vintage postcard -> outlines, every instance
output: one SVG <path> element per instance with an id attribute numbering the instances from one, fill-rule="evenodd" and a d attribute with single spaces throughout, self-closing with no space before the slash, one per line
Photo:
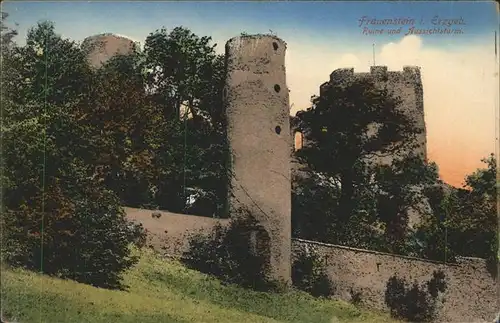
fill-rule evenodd
<path id="1" fill-rule="evenodd" d="M 138 322 L 201 323 L 270 322 L 311 323 L 355 322 L 499 322 L 498 140 L 499 130 L 499 6 L 495 1 L 378 2 L 254 1 L 111 1 L 2 1 L 1 6 L 1 236 L 1 322 Z"/>

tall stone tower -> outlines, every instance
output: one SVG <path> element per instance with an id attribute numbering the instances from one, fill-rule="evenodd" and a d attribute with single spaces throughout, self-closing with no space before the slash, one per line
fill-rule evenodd
<path id="1" fill-rule="evenodd" d="M 337 69 L 330 74 L 330 80 L 320 86 L 320 95 L 330 86 L 334 84 L 342 84 L 351 80 L 366 78 L 373 80 L 376 85 L 381 89 L 386 89 L 393 95 L 401 100 L 401 104 L 398 108 L 408 116 L 414 120 L 415 124 L 421 131 L 417 138 L 416 148 L 410 150 L 422 156 L 425 160 L 427 159 L 426 132 L 426 128 L 424 115 L 423 94 L 423 86 L 419 67 L 409 66 L 403 67 L 403 71 L 388 71 L 387 66 L 373 66 L 369 73 L 354 73 L 354 68 L 349 68 Z M 415 227 L 420 221 L 421 216 L 419 212 L 415 210 L 409 210 L 409 227 Z M 370 158 L 372 162 L 383 164 L 390 164 L 397 155 L 387 155 L 383 156 Z M 429 209 L 429 205 L 427 201 L 422 201 L 420 207 Z M 420 187 L 415 187 L 415 190 L 420 190 Z"/>
<path id="2" fill-rule="evenodd" d="M 92 67 L 99 68 L 111 58 L 117 55 L 124 55 L 132 53 L 136 49 L 137 45 L 134 41 L 125 37 L 107 33 L 87 37 L 82 43 L 82 48 L 88 52 L 88 59 Z"/>
<path id="3" fill-rule="evenodd" d="M 291 280 L 291 199 L 290 154 L 291 140 L 289 118 L 289 93 L 286 82 L 285 63 L 286 43 L 277 37 L 266 35 L 234 37 L 226 43 L 227 75 L 224 93 L 228 126 L 228 136 L 230 152 L 231 187 L 229 197 L 229 209 L 234 215 L 239 208 L 249 210 L 252 218 L 258 223 L 259 230 L 252 238 L 262 245 L 263 240 L 269 241 L 259 252 L 265 253 L 268 263 L 267 278 L 289 284 Z"/>
<path id="4" fill-rule="evenodd" d="M 333 71 L 330 75 L 330 80 L 320 86 L 320 95 L 328 87 L 334 84 L 339 84 L 347 82 L 354 79 L 360 79 L 364 78 L 373 80 L 378 87 L 382 89 L 387 89 L 389 93 L 401 99 L 401 106 L 398 108 L 413 119 L 417 127 L 421 129 L 422 133 L 417 138 L 417 147 L 414 151 L 426 159 L 427 155 L 426 149 L 426 129 L 424 116 L 423 95 L 423 89 L 420 71 L 420 67 L 409 66 L 403 67 L 403 71 L 388 71 L 387 66 L 373 66 L 369 73 L 354 73 L 354 68 L 344 68 Z M 377 158 L 379 163 L 390 163 L 395 156 L 388 155 L 383 157 Z"/>

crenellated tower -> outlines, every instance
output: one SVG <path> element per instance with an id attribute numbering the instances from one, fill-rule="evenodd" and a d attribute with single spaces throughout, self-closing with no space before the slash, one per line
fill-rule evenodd
<path id="1" fill-rule="evenodd" d="M 372 66 L 369 72 L 354 73 L 354 68 L 345 68 L 334 70 L 330 75 L 330 81 L 323 83 L 320 87 L 320 96 L 330 86 L 334 84 L 346 84 L 355 79 L 370 79 L 381 89 L 386 89 L 391 94 L 401 100 L 401 104 L 398 108 L 408 116 L 414 120 L 415 124 L 422 131 L 417 137 L 416 149 L 411 149 L 427 160 L 427 151 L 426 128 L 424 115 L 423 96 L 423 87 L 421 77 L 420 68 L 415 66 L 407 66 L 403 67 L 403 71 L 388 71 L 387 66 Z M 388 155 L 378 158 L 379 163 L 390 163 L 395 156 Z"/>
<path id="2" fill-rule="evenodd" d="M 408 149 L 418 154 L 427 160 L 427 149 L 426 130 L 423 101 L 423 89 L 420 68 L 415 66 L 405 66 L 402 71 L 388 71 L 387 66 L 372 66 L 369 72 L 355 73 L 354 68 L 343 68 L 334 70 L 330 75 L 330 80 L 320 85 L 320 97 L 331 85 L 346 85 L 355 80 L 368 79 L 374 82 L 379 89 L 385 89 L 392 95 L 400 99 L 401 103 L 397 108 L 415 121 L 415 126 L 422 131 L 417 136 L 415 143 L 408 143 Z M 380 156 L 370 158 L 370 162 L 382 164 L 390 164 L 397 155 L 385 154 Z M 409 226 L 414 227 L 420 222 L 421 214 L 416 210 L 409 210 Z M 430 209 L 427 201 L 422 201 L 419 207 Z M 399 155 L 404 155 L 407 151 L 403 150 Z M 415 190 L 420 190 L 420 187 L 415 187 Z"/>

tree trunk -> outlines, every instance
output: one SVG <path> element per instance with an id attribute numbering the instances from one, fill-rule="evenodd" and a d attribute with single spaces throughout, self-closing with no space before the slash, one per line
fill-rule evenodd
<path id="1" fill-rule="evenodd" d="M 346 170 L 341 173 L 340 177 L 341 183 L 341 194 L 339 202 L 339 217 L 341 221 L 347 220 L 351 217 L 353 209 L 352 200 L 353 200 L 354 188 L 353 177 L 352 170 Z"/>
<path id="2" fill-rule="evenodd" d="M 194 100 L 195 99 L 191 98 L 188 103 L 188 113 L 191 112 L 193 120 L 195 120 L 197 115 L 196 111 L 194 107 Z"/>
<path id="3" fill-rule="evenodd" d="M 386 223 L 386 235 L 390 243 L 392 248 L 394 248 L 393 252 L 397 253 L 403 251 L 399 249 L 402 247 L 401 242 L 405 241 L 407 231 L 408 221 L 407 212 L 398 208 L 396 208 L 388 212 L 390 212 L 392 216 L 388 217 L 388 221 Z M 395 204 L 402 203 L 398 201 L 394 201 Z"/>

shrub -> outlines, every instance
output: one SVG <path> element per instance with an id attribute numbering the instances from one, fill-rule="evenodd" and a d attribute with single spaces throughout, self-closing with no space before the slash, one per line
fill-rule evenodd
<path id="1" fill-rule="evenodd" d="M 99 157 L 99 142 L 95 140 L 93 129 L 78 121 L 73 109 L 49 105 L 45 114 L 31 119 L 24 118 L 21 112 L 30 107 L 9 104 L 7 123 L 2 126 L 3 145 L 1 169 L 3 186 L 2 191 L 2 260 L 13 266 L 18 266 L 101 287 L 112 288 L 122 287 L 120 283 L 120 274 L 135 263 L 136 259 L 130 256 L 130 243 L 144 244 L 143 231 L 140 226 L 128 222 L 115 194 L 104 187 L 95 164 L 87 162 Z"/>
<path id="2" fill-rule="evenodd" d="M 252 231 L 257 232 L 264 233 L 252 218 L 248 211 L 240 210 L 235 218 L 228 227 L 219 225 L 209 234 L 195 234 L 189 239 L 190 249 L 183 255 L 181 259 L 188 267 L 217 277 L 226 283 L 233 283 L 245 287 L 263 291 L 279 288 L 279 283 L 270 281 L 265 275 L 266 269 L 268 264 L 268 260 L 266 251 L 268 246 L 264 245 L 256 246 L 261 249 L 255 252 L 251 242 L 251 237 Z M 265 235 L 258 237 L 259 242 L 266 242 Z M 244 216 L 237 216 L 243 214 Z"/>
<path id="3" fill-rule="evenodd" d="M 3 258 L 10 265 L 33 270 L 39 270 L 46 274 L 53 275 L 104 288 L 123 288 L 120 282 L 122 272 L 136 263 L 138 259 L 130 255 L 130 244 L 134 243 L 141 247 L 146 242 L 142 226 L 128 222 L 114 194 L 102 188 L 86 186 L 71 189 L 57 186 L 50 189 L 45 196 L 46 212 L 37 211 L 38 202 L 31 205 L 23 205 L 15 210 L 7 210 L 3 219 L 4 228 L 3 235 Z"/>
<path id="4" fill-rule="evenodd" d="M 434 320 L 437 314 L 438 297 L 440 293 L 444 293 L 447 288 L 445 278 L 445 274 L 441 271 L 435 271 L 432 278 L 426 284 L 420 285 L 416 283 L 409 285 L 404 279 L 394 276 L 388 279 L 385 296 L 385 301 L 390 310 L 393 317 L 404 319 L 414 322 L 430 322 Z"/>
<path id="5" fill-rule="evenodd" d="M 320 256 L 315 253 L 308 253 L 304 251 L 300 251 L 292 267 L 292 277 L 293 285 L 299 289 L 311 294 L 312 295 L 318 297 L 327 297 L 333 295 L 335 291 L 334 287 L 327 275 Z"/>

